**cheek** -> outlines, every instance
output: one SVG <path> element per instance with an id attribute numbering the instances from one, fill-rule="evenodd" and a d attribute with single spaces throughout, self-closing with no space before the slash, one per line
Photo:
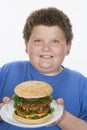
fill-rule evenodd
<path id="1" fill-rule="evenodd" d="M 59 53 L 62 53 L 60 54 L 64 56 L 68 54 L 68 50 L 67 46 L 62 47 L 60 50 L 62 51 Z"/>
<path id="2" fill-rule="evenodd" d="M 33 57 L 39 52 L 38 49 L 32 46 L 29 46 L 28 50 L 28 54 Z"/>
<path id="3" fill-rule="evenodd" d="M 64 55 L 65 55 L 66 51 L 65 48 L 56 48 L 54 51 L 57 57 L 59 57 L 60 55 L 60 57 Z"/>
<path id="4" fill-rule="evenodd" d="M 28 55 L 30 59 L 31 57 L 33 59 L 39 51 L 38 48 L 33 46 L 29 43 L 27 44 L 26 42 L 25 47 L 25 51 Z"/>

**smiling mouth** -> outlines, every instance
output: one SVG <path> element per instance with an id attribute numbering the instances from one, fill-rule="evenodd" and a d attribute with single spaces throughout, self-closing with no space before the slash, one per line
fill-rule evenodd
<path id="1" fill-rule="evenodd" d="M 41 58 L 47 58 L 45 59 L 53 58 L 53 56 L 47 55 L 40 55 Z"/>

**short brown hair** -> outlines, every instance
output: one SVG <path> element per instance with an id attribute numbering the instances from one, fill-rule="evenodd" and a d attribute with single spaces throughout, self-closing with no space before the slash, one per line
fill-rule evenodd
<path id="1" fill-rule="evenodd" d="M 32 32 L 33 28 L 38 25 L 54 26 L 59 26 L 63 31 L 64 32 L 67 43 L 72 40 L 73 36 L 72 30 L 72 26 L 69 19 L 66 14 L 62 13 L 64 12 L 58 9 L 53 7 L 50 7 L 48 8 L 45 9 L 45 8 L 37 10 L 36 10 L 30 14 L 31 15 L 27 18 L 23 31 L 23 38 L 28 41 Z"/>

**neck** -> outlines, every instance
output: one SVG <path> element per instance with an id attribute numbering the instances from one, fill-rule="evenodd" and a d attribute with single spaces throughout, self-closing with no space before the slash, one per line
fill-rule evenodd
<path id="1" fill-rule="evenodd" d="M 57 71 L 50 72 L 46 73 L 48 72 L 44 73 L 43 74 L 50 76 L 54 76 L 60 73 L 61 71 L 62 73 L 63 67 L 61 66 L 57 69 L 55 70 Z"/>

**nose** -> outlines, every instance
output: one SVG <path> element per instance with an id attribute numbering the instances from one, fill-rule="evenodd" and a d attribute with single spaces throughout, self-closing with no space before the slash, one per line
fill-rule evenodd
<path id="1" fill-rule="evenodd" d="M 48 51 L 52 49 L 51 48 L 50 43 L 46 42 L 45 42 L 42 47 L 42 48 L 44 51 Z"/>

